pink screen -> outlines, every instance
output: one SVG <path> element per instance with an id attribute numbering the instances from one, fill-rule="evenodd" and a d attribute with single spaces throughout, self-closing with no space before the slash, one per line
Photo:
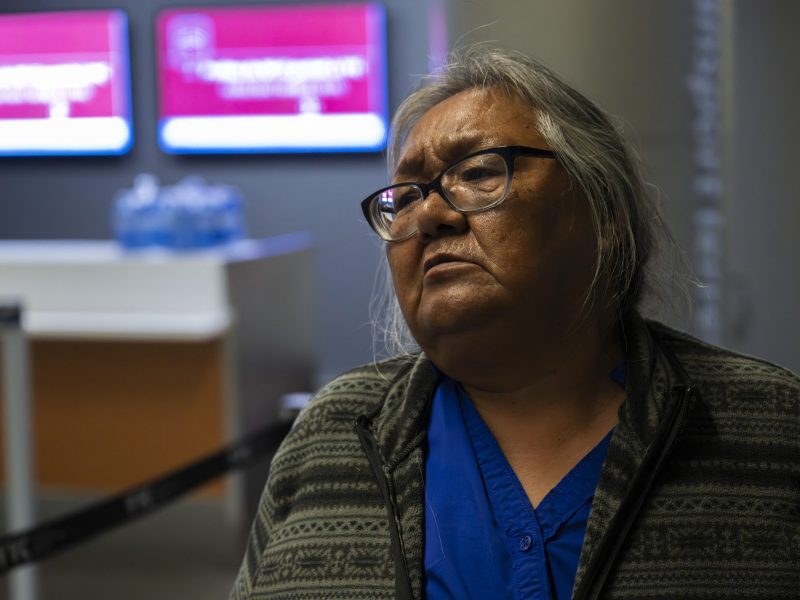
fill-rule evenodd
<path id="1" fill-rule="evenodd" d="M 358 115 L 376 115 L 385 121 L 386 105 L 384 19 L 382 7 L 371 4 L 341 4 L 164 10 L 157 21 L 160 106 L 162 124 L 185 117 L 217 117 L 232 116 L 271 117 Z M 229 137 L 225 139 L 199 141 L 217 147 L 236 147 L 236 140 Z M 266 137 L 263 146 L 281 145 L 281 139 Z M 257 126 L 292 122 L 253 120 Z M 181 138 L 174 145 L 192 145 Z M 220 131 L 224 139 L 230 132 Z M 309 135 L 309 146 L 315 145 Z M 324 128 L 326 121 L 318 119 Z"/>
<path id="2" fill-rule="evenodd" d="M 9 132 L 19 131 L 18 145 L 24 151 L 51 150 L 68 152 L 72 149 L 68 141 L 56 138 L 76 129 L 66 127 L 67 122 L 90 118 L 98 119 L 113 118 L 116 124 L 130 118 L 130 103 L 126 16 L 120 11 L 80 11 L 76 12 L 0 15 L 0 128 L 7 127 L 6 139 L 0 140 L 0 151 L 12 152 L 16 141 L 8 138 Z M 90 140 L 76 140 L 77 150 L 116 151 L 127 145 L 130 139 L 121 140 L 122 128 L 114 139 L 98 139 L 97 148 L 90 148 Z M 37 147 L 24 148 L 33 141 L 21 138 L 26 134 L 40 137 Z"/>

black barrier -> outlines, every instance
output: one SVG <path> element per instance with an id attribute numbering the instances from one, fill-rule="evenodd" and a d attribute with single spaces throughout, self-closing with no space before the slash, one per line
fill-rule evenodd
<path id="1" fill-rule="evenodd" d="M 21 319 L 21 307 L 17 304 L 8 303 L 0 300 L 0 324 L 7 325 L 19 326 Z"/>
<path id="2" fill-rule="evenodd" d="M 128 491 L 65 516 L 48 521 L 29 530 L 0 537 L 0 575 L 20 565 L 41 560 L 120 525 L 151 513 L 192 490 L 232 470 L 250 466 L 260 459 L 274 453 L 291 427 L 291 423 L 283 422 L 266 427 L 204 458 Z"/>

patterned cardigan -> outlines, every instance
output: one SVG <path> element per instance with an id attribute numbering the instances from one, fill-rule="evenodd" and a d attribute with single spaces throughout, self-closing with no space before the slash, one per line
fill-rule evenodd
<path id="1" fill-rule="evenodd" d="M 652 598 L 800 598 L 800 378 L 777 366 L 717 348 L 635 315 L 626 324 L 627 393 L 596 490 L 573 591 L 573 598 L 647 599 Z M 395 359 L 350 371 L 325 387 L 301 414 L 275 457 L 231 600 L 420 599 L 424 597 L 424 476 L 423 445 L 426 417 L 436 383 L 432 370 L 423 355 L 412 359 Z"/>

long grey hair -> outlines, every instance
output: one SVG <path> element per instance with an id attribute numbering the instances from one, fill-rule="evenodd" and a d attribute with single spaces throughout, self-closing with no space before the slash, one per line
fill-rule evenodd
<path id="1" fill-rule="evenodd" d="M 474 88 L 492 88 L 517 96 L 529 104 L 540 133 L 557 155 L 560 162 L 589 205 L 597 238 L 597 255 L 593 282 L 587 293 L 587 302 L 600 300 L 614 307 L 621 317 L 633 309 L 641 309 L 650 296 L 658 296 L 661 288 L 658 268 L 652 268 L 654 254 L 671 255 L 675 264 L 682 262 L 657 206 L 652 188 L 645 182 L 637 155 L 607 114 L 593 102 L 561 80 L 556 74 L 532 58 L 513 50 L 478 45 L 453 54 L 441 69 L 425 78 L 399 107 L 392 121 L 387 156 L 390 176 L 395 170 L 407 137 L 421 117 L 435 105 L 463 91 Z M 384 257 L 372 306 L 372 315 L 378 340 L 383 342 L 389 355 L 406 354 L 417 349 L 402 316 Z"/>

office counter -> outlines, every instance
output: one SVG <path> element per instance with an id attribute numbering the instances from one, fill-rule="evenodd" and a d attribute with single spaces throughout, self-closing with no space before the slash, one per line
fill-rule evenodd
<path id="1" fill-rule="evenodd" d="M 23 324 L 31 349 L 36 478 L 40 493 L 105 495 L 167 472 L 277 418 L 279 398 L 289 392 L 309 390 L 313 380 L 312 299 L 312 243 L 307 233 L 296 233 L 259 240 L 246 240 L 218 249 L 178 253 L 155 252 L 125 253 L 112 241 L 0 241 L 0 298 L 18 298 L 24 306 Z M 202 494 L 222 499 L 232 521 L 241 529 L 248 525 L 267 471 L 263 463 L 241 475 L 205 487 Z"/>

